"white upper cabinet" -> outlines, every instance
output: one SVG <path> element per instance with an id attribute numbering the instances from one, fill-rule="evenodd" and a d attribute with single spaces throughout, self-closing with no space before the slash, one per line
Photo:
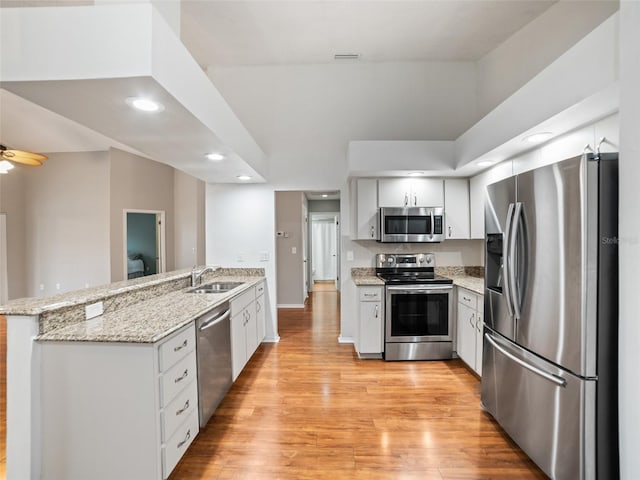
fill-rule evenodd
<path id="1" fill-rule="evenodd" d="M 444 196 L 445 218 L 446 225 L 445 234 L 445 239 L 470 239 L 469 200 L 469 183 L 467 179 L 462 179 L 452 178 L 444 180 Z"/>
<path id="2" fill-rule="evenodd" d="M 359 240 L 374 240 L 378 239 L 378 219 L 377 179 L 359 179 L 352 183 L 352 187 L 355 191 L 351 198 L 354 198 L 352 225 L 352 239 Z"/>
<path id="3" fill-rule="evenodd" d="M 378 202 L 380 207 L 407 207 L 412 206 L 425 207 L 444 206 L 443 179 L 419 178 L 386 178 L 378 180 Z"/>

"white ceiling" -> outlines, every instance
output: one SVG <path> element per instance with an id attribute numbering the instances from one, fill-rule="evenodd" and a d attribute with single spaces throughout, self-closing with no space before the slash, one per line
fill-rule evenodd
<path id="1" fill-rule="evenodd" d="M 444 61 L 477 60 L 506 40 L 513 33 L 548 9 L 556 1 L 488 1 L 484 0 L 388 1 L 311 1 L 303 0 L 281 1 L 247 1 L 181 0 L 181 39 L 202 68 L 230 65 L 261 65 L 324 64 L 333 63 L 333 54 L 356 53 L 361 55 L 360 63 L 437 60 Z M 185 130 L 170 121 L 152 131 L 119 121 L 102 108 L 97 113 L 74 111 L 73 122 L 52 112 L 64 113 L 71 110 L 70 104 L 53 108 L 64 98 L 49 95 L 54 89 L 48 88 L 49 97 L 39 102 L 50 110 L 20 102 L 19 97 L 2 96 L 0 141 L 13 147 L 44 152 L 104 150 L 106 144 L 134 152 L 142 152 L 146 156 L 179 167 L 178 160 L 166 159 L 166 151 L 182 152 L 181 169 L 205 181 L 235 181 L 235 175 L 223 175 L 224 165 L 202 163 L 202 152 L 207 152 L 206 143 L 212 143 L 211 132 L 196 136 L 202 125 L 182 123 L 192 134 L 176 138 L 176 132 Z M 88 105 L 91 91 L 98 92 L 90 103 L 97 105 L 112 105 L 122 100 L 107 89 L 95 89 L 102 84 L 97 80 L 82 82 L 90 88 L 76 106 Z M 1 7 L 68 5 L 92 3 L 84 0 L 0 0 Z M 12 85 L 11 92 L 29 94 L 29 99 L 37 99 L 42 85 L 26 84 Z M 15 119 L 21 114 L 24 125 L 24 112 L 28 112 L 29 123 L 23 129 Z M 241 170 L 242 158 L 232 156 L 236 171 Z M 44 126 L 34 130 L 35 124 Z M 47 135 L 33 133 L 47 131 Z"/>
<path id="2" fill-rule="evenodd" d="M 459 61 L 478 60 L 551 6 L 555 1 L 528 0 L 508 1 L 465 0 L 397 1 L 218 1 L 182 0 L 182 40 L 202 66 L 223 65 L 306 64 L 334 62 L 334 54 L 360 54 L 362 62 L 429 61 Z"/>

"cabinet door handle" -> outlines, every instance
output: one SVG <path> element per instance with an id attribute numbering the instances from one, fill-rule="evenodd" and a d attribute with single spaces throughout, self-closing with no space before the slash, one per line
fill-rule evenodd
<path id="1" fill-rule="evenodd" d="M 174 347 L 174 352 L 177 352 L 183 348 L 187 347 L 188 343 L 187 339 L 185 339 L 182 344 L 176 347 Z"/>
<path id="2" fill-rule="evenodd" d="M 476 313 L 473 313 L 470 318 L 470 323 L 473 329 L 474 328 L 476 327 L 474 322 L 475 314 Z"/>
<path id="3" fill-rule="evenodd" d="M 476 324 L 476 328 L 478 332 L 481 332 L 482 330 L 482 320 L 479 314 L 477 317 Z"/>
<path id="4" fill-rule="evenodd" d="M 404 206 L 407 206 L 409 202 L 409 198 L 408 193 L 405 193 L 404 204 Z"/>
<path id="5" fill-rule="evenodd" d="M 177 377 L 179 378 L 174 379 L 174 383 L 178 383 L 182 381 L 186 378 L 188 377 L 188 369 L 185 369 L 185 370 L 182 375 L 183 376 Z"/>
<path id="6" fill-rule="evenodd" d="M 448 236 L 451 237 L 452 235 L 452 227 L 450 226 L 448 226 Z"/>
<path id="7" fill-rule="evenodd" d="M 178 416 L 185 412 L 189 407 L 189 401 L 188 399 L 182 408 L 176 411 L 175 415 Z"/>
<path id="8" fill-rule="evenodd" d="M 182 441 L 178 443 L 177 447 L 180 448 L 190 439 L 190 429 L 189 429 L 185 437 Z"/>
<path id="9" fill-rule="evenodd" d="M 259 312 L 261 311 L 261 304 L 258 300 L 256 303 L 256 311 Z"/>
<path id="10" fill-rule="evenodd" d="M 414 206 L 417 206 L 417 194 L 414 194 Z"/>
<path id="11" fill-rule="evenodd" d="M 379 306 L 377 305 L 375 305 L 375 318 L 378 318 L 379 314 Z"/>
<path id="12" fill-rule="evenodd" d="M 375 227 L 376 226 L 372 225 L 370 227 L 370 234 L 371 238 L 375 238 Z"/>

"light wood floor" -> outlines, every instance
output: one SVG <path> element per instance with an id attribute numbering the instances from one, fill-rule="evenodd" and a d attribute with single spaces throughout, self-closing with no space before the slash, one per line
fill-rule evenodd
<path id="1" fill-rule="evenodd" d="M 200 433 L 171 476 L 169 480 L 230 479 L 540 479 L 547 478 L 502 432 L 499 426 L 479 407 L 479 382 L 459 360 L 443 362 L 409 362 L 359 361 L 353 352 L 353 345 L 339 345 L 339 294 L 334 290 L 316 289 L 305 309 L 283 310 L 279 314 L 280 343 L 260 346 L 206 427 Z"/>

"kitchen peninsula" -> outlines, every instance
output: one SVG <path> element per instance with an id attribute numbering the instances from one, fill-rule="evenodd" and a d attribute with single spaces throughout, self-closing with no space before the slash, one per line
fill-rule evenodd
<path id="1" fill-rule="evenodd" d="M 223 293 L 191 293 L 191 270 L 176 271 L 45 298 L 19 299 L 0 307 L 0 313 L 7 316 L 7 478 L 71 479 L 76 478 L 132 478 L 152 480 L 166 478 L 198 432 L 198 392 L 196 378 L 196 319 L 226 302 L 231 302 L 231 343 L 241 332 L 246 358 L 234 367 L 234 371 L 242 368 L 264 336 L 264 326 L 260 327 L 264 287 L 264 271 L 260 269 L 219 269 L 202 277 L 203 283 L 238 283 Z M 251 317 L 254 325 L 252 342 L 246 341 L 246 330 L 233 330 L 234 320 L 245 326 Z"/>

